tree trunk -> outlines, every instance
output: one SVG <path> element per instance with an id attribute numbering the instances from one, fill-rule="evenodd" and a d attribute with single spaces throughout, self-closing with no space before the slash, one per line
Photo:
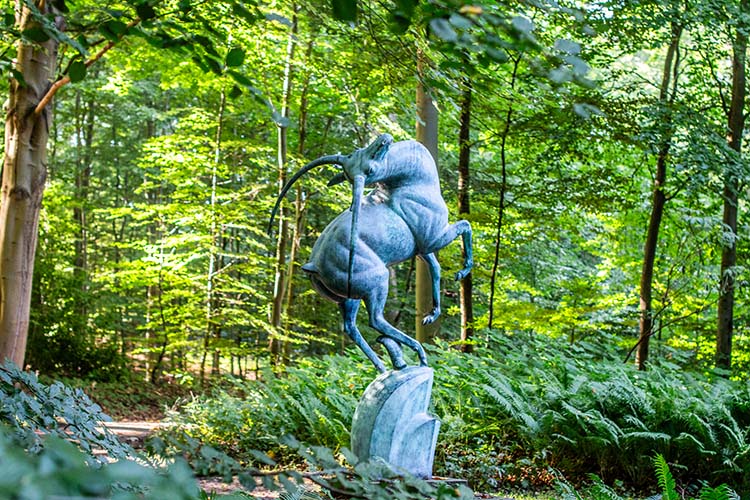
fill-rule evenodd
<path id="1" fill-rule="evenodd" d="M 297 259 L 303 227 L 305 204 L 302 186 L 297 183 L 296 190 L 294 217 L 294 224 L 292 229 L 291 246 L 287 274 L 285 309 L 285 317 L 284 326 L 285 334 L 288 338 L 290 332 L 290 323 L 289 319 L 294 301 L 294 279 Z M 298 133 L 297 158 L 304 158 L 306 145 L 308 108 L 308 94 L 311 75 L 309 70 L 305 75 L 300 96 L 300 105 L 298 123 Z M 283 359 L 286 364 L 290 359 L 290 343 L 285 341 L 283 347 Z M 309 61 L 313 48 L 313 41 L 309 40 L 305 53 L 305 62 Z"/>
<path id="2" fill-rule="evenodd" d="M 438 162 L 438 111 L 430 94 L 429 89 L 425 88 L 423 81 L 425 60 L 424 54 L 420 51 L 418 55 L 418 71 L 419 79 L 416 92 L 417 121 L 416 126 L 416 140 L 421 143 L 428 149 L 437 165 Z M 416 340 L 420 342 L 430 342 L 438 332 L 440 327 L 440 319 L 428 325 L 422 325 L 422 318 L 431 312 L 434 306 L 432 296 L 432 281 L 430 271 L 426 263 L 420 259 L 416 259 L 416 278 L 415 282 L 416 302 L 416 315 L 415 322 Z"/>
<path id="3" fill-rule="evenodd" d="M 498 214 L 496 229 L 496 235 L 493 264 L 491 272 L 490 285 L 490 295 L 488 313 L 488 328 L 493 328 L 494 312 L 494 301 L 496 289 L 496 280 L 499 267 L 499 258 L 503 220 L 505 209 L 505 201 L 507 189 L 507 141 L 511 127 L 514 108 L 513 93 L 509 98 L 508 105 L 505 116 L 505 122 L 501 137 L 501 186 L 499 195 Z M 510 88 L 511 92 L 515 90 L 517 79 L 519 66 L 523 55 L 518 55 L 514 60 L 514 64 L 510 84 Z"/>
<path id="4" fill-rule="evenodd" d="M 81 319 L 79 325 L 87 322 L 88 312 L 86 295 L 88 291 L 88 220 L 86 208 L 90 183 L 94 126 L 96 106 L 93 100 L 85 104 L 86 110 L 82 109 L 81 91 L 76 92 L 76 164 L 77 168 L 76 183 L 76 198 L 73 211 L 78 233 L 75 243 L 75 250 L 74 273 L 81 288 L 81 294 L 78 298 L 79 302 L 77 309 Z"/>
<path id="5" fill-rule="evenodd" d="M 733 330 L 734 284 L 733 268 L 736 264 L 737 254 L 735 237 L 737 232 L 739 183 L 736 165 L 725 169 L 723 197 L 723 217 L 724 231 L 731 231 L 732 239 L 723 245 L 722 252 L 720 278 L 720 294 L 718 304 L 718 317 L 715 364 L 718 368 L 731 369 L 732 340 Z M 744 104 L 746 96 L 746 56 L 748 41 L 746 26 L 741 25 L 737 29 L 733 49 L 732 74 L 732 93 L 728 117 L 728 127 L 729 131 L 727 139 L 729 147 L 740 155 L 744 128 Z M 742 0 L 741 11 L 746 14 L 750 8 L 748 0 Z"/>
<path id="6" fill-rule="evenodd" d="M 210 202 L 210 215 L 211 219 L 209 261 L 207 276 L 206 315 L 206 335 L 215 337 L 218 341 L 221 337 L 221 329 L 214 319 L 215 309 L 214 279 L 216 273 L 217 251 L 219 234 L 218 227 L 218 216 L 216 212 L 217 199 L 217 171 L 221 158 L 221 137 L 226 101 L 226 93 L 222 88 L 217 116 L 217 127 L 215 141 L 214 159 L 212 168 Z M 212 365 L 212 375 L 218 375 L 220 370 L 220 350 L 217 344 L 214 350 Z"/>
<path id="7" fill-rule="evenodd" d="M 287 217 L 282 203 L 278 209 L 279 229 L 276 250 L 276 266 L 271 317 L 272 332 L 269 344 L 270 362 L 272 366 L 278 366 L 282 360 L 282 342 L 278 335 L 280 331 L 285 289 L 287 250 L 289 231 Z M 289 114 L 289 103 L 292 89 L 293 73 L 293 61 L 298 27 L 297 16 L 297 8 L 294 4 L 292 21 L 288 41 L 282 93 L 281 114 L 282 119 L 288 120 Z M 286 182 L 287 174 L 287 123 L 279 123 L 277 132 L 278 148 L 277 152 L 278 168 L 278 184 L 280 192 Z"/>
<path id="8" fill-rule="evenodd" d="M 665 190 L 667 178 L 667 165 L 673 132 L 672 125 L 672 113 L 671 106 L 676 95 L 677 81 L 677 71 L 680 62 L 679 53 L 679 45 L 683 26 L 673 23 L 671 40 L 666 54 L 660 91 L 659 102 L 665 110 L 665 127 L 657 158 L 657 162 L 652 195 L 652 206 L 644 248 L 644 257 L 640 282 L 640 307 L 639 338 L 636 351 L 635 363 L 639 370 L 645 370 L 648 357 L 650 337 L 654 334 L 654 323 L 652 303 L 652 287 L 658 238 L 666 200 Z M 670 96 L 670 83 L 672 87 L 672 92 Z"/>
<path id="9" fill-rule="evenodd" d="M 47 171 L 47 141 L 52 120 L 50 107 L 43 107 L 37 112 L 36 107 L 45 94 L 55 70 L 57 43 L 53 38 L 42 44 L 28 45 L 18 41 L 14 69 L 23 76 L 26 84 L 22 86 L 17 79 L 10 79 L 5 126 L 5 148 L 0 199 L 0 361 L 9 359 L 23 368 L 28 331 L 32 280 L 38 232 L 39 215 Z M 24 1 L 16 1 L 16 24 L 20 32 L 38 27 Z M 37 2 L 42 14 L 55 14 L 49 2 Z"/>
<path id="10" fill-rule="evenodd" d="M 472 86 L 471 80 L 467 77 L 464 82 L 461 106 L 459 141 L 458 186 L 458 209 L 459 217 L 470 214 L 470 154 L 471 150 L 470 139 L 471 116 Z M 467 353 L 473 351 L 473 345 L 470 343 L 474 335 L 473 321 L 474 321 L 472 296 L 473 284 L 472 272 L 470 273 L 460 283 L 461 334 L 461 350 Z M 465 249 L 463 251 L 465 257 Z"/>

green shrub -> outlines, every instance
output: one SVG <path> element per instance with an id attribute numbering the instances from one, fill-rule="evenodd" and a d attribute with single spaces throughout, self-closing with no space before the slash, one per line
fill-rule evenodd
<path id="1" fill-rule="evenodd" d="M 99 463 L 94 454 L 96 449 L 101 449 L 111 457 L 116 459 L 136 456 L 134 450 L 129 446 L 121 442 L 111 432 L 101 426 L 101 422 L 112 420 L 80 389 L 72 389 L 57 381 L 49 385 L 39 382 L 35 374 L 21 371 L 13 364 L 9 362 L 0 366 L 0 421 L 15 432 L 16 439 L 32 454 L 42 451 L 45 436 L 50 435 L 76 443 L 81 450 L 86 453 L 91 464 Z"/>

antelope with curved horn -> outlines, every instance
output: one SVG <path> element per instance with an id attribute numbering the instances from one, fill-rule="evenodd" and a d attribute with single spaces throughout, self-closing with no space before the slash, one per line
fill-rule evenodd
<path id="1" fill-rule="evenodd" d="M 390 135 L 383 133 L 368 146 L 348 155 L 327 155 L 312 161 L 299 170 L 283 187 L 272 211 L 268 228 L 269 232 L 281 201 L 293 184 L 303 175 L 315 167 L 329 164 L 338 166 L 342 171 L 332 178 L 328 186 L 345 181 L 352 183 L 352 204 L 323 230 L 313 247 L 309 262 L 301 267 L 309 276 L 316 291 L 339 305 L 343 318 L 345 331 L 381 373 L 385 371 L 385 365 L 363 338 L 356 325 L 356 316 L 363 299 L 368 312 L 370 326 L 381 334 L 376 340 L 386 348 L 395 370 L 406 367 L 400 345 L 405 345 L 417 352 L 421 366 L 427 366 L 425 353 L 420 343 L 397 329 L 385 320 L 384 311 L 389 285 L 389 266 L 417 256 L 426 262 L 431 273 L 433 308 L 422 320 L 423 324 L 433 323 L 440 314 L 440 267 L 434 253 L 447 245 L 460 235 L 463 239 L 465 252 L 463 267 L 456 275 L 457 280 L 463 279 L 470 271 L 473 264 L 471 230 L 469 222 L 462 220 L 454 224 L 448 224 L 448 209 L 441 195 L 437 169 L 433 158 L 423 145 L 415 141 L 394 142 Z M 365 186 L 376 188 L 363 198 Z"/>

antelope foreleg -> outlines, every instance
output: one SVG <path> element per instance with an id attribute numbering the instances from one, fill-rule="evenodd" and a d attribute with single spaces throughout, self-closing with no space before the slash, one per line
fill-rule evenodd
<path id="1" fill-rule="evenodd" d="M 432 253 L 418 256 L 423 259 L 428 266 L 431 275 L 432 291 L 433 307 L 430 313 L 424 316 L 422 320 L 423 325 L 431 324 L 438 318 L 441 313 L 440 300 L 440 287 L 441 269 L 436 256 Z"/>
<path id="2" fill-rule="evenodd" d="M 473 265 L 472 229 L 470 223 L 465 220 L 461 220 L 447 227 L 443 234 L 439 236 L 427 250 L 430 253 L 434 252 L 443 248 L 449 244 L 459 236 L 463 237 L 462 238 L 464 249 L 464 256 L 463 269 L 457 272 L 455 276 L 456 280 L 460 280 L 466 277 L 470 272 Z"/>

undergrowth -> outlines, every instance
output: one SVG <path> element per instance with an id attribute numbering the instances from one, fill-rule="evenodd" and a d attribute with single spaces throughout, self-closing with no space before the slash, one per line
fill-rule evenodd
<path id="1" fill-rule="evenodd" d="M 546 337 L 494 335 L 472 355 L 463 354 L 443 343 L 427 347 L 434 372 L 433 411 L 442 421 L 435 467 L 436 475 L 466 478 L 474 488 L 483 491 L 511 487 L 531 488 L 551 485 L 558 470 L 574 484 L 586 483 L 593 472 L 606 485 L 620 480 L 625 488 L 656 491 L 652 457 L 658 454 L 671 464 L 676 484 L 686 491 L 703 479 L 711 484 L 726 483 L 738 491 L 750 491 L 750 445 L 747 438 L 750 421 L 750 394 L 746 385 L 686 369 L 676 362 L 658 362 L 644 373 L 611 357 L 612 347 L 588 341 L 571 344 Z M 238 459 L 253 462 L 245 450 L 259 449 L 283 462 L 295 455 L 279 443 L 279 436 L 292 435 L 304 441 L 337 450 L 349 445 L 349 427 L 357 400 L 376 373 L 357 351 L 344 356 L 336 355 L 302 361 L 279 378 L 266 374 L 263 382 L 237 381 L 231 390 L 219 390 L 188 403 L 173 419 L 187 425 L 192 436 L 225 450 Z"/>

